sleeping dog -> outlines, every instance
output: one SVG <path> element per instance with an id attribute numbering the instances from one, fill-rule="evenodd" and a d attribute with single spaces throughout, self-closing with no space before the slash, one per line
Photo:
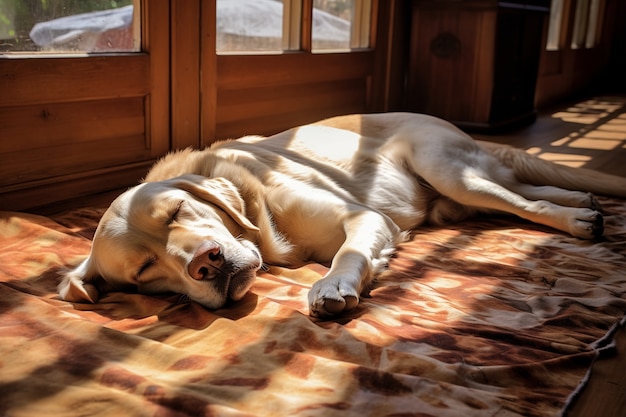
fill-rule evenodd
<path id="1" fill-rule="evenodd" d="M 475 141 L 448 122 L 429 116 L 405 113 L 380 114 L 342 116 L 295 128 L 270 137 L 250 136 L 216 143 L 204 150 L 184 150 L 167 155 L 150 170 L 143 183 L 123 193 L 111 204 L 99 223 L 88 258 L 65 275 L 58 288 L 62 299 L 95 302 L 102 290 L 133 288 L 141 293 L 178 292 L 210 308 L 220 308 L 229 300 L 240 300 L 253 284 L 257 271 L 264 264 L 296 268 L 312 261 L 330 266 L 327 274 L 312 286 L 308 296 L 311 316 L 330 317 L 354 308 L 376 275 L 384 268 L 396 245 L 406 239 L 407 232 L 426 223 L 442 225 L 460 221 L 477 213 L 508 213 L 551 227 L 583 239 L 592 239 L 603 234 L 603 218 L 591 192 L 626 198 L 626 179 L 583 169 L 576 169 L 552 164 L 505 145 Z"/>

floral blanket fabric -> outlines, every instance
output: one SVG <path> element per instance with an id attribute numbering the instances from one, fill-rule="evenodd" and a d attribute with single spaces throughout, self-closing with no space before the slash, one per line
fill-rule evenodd
<path id="1" fill-rule="evenodd" d="M 559 416 L 582 383 L 594 359 L 626 312 L 626 205 L 618 200 L 602 199 L 607 215 L 606 238 L 598 242 L 582 241 L 543 227 L 512 218 L 479 219 L 445 228 L 421 228 L 400 249 L 370 295 L 350 314 L 331 321 L 314 320 L 308 314 L 306 291 L 327 269 L 315 264 L 295 270 L 273 268 L 260 274 L 256 283 L 244 300 L 212 312 L 180 296 L 110 293 L 95 304 L 74 304 L 59 300 L 55 292 L 61 270 L 84 259 L 102 209 L 90 208 L 75 210 L 52 217 L 6 212 L 0 214 L 0 416 L 25 416 L 451 416 Z"/>

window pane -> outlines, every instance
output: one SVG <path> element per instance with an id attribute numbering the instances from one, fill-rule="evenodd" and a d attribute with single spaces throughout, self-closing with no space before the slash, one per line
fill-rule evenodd
<path id="1" fill-rule="evenodd" d="M 589 16 L 589 23 L 588 25 L 585 44 L 586 48 L 592 48 L 597 46 L 599 42 L 599 30 L 602 25 L 601 25 L 603 14 L 603 5 L 600 0 L 591 0 Z"/>
<path id="2" fill-rule="evenodd" d="M 585 39 L 587 31 L 588 22 L 589 14 L 589 0 L 578 0 L 576 6 L 574 25 L 571 47 L 573 49 L 577 49 L 581 48 L 585 46 Z"/>
<path id="3" fill-rule="evenodd" d="M 314 0 L 313 6 L 312 47 L 313 50 L 326 50 L 330 49 L 341 50 L 346 50 L 351 48 L 351 28 L 354 17 L 354 0 Z"/>
<path id="4" fill-rule="evenodd" d="M 563 0 L 552 0 L 551 3 L 549 26 L 547 40 L 546 49 L 550 51 L 555 51 L 560 49 L 561 43 L 561 25 L 563 18 Z"/>
<path id="5" fill-rule="evenodd" d="M 0 52 L 34 52 L 38 51 L 55 52 L 115 52 L 138 51 L 140 44 L 139 40 L 138 19 L 134 18 L 136 11 L 133 4 L 139 5 L 137 0 L 0 0 Z"/>
<path id="6" fill-rule="evenodd" d="M 217 25 L 216 48 L 218 52 L 239 51 L 283 51 L 283 0 L 217 0 Z"/>

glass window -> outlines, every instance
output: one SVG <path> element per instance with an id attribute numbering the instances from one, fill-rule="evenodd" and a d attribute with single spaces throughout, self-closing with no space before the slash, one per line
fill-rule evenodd
<path id="1" fill-rule="evenodd" d="M 281 52 L 285 50 L 300 50 L 303 46 L 300 44 L 303 0 L 217 0 L 217 20 L 216 49 L 218 53 L 239 52 Z M 311 50 L 326 52 L 369 47 L 371 8 L 371 0 L 313 0 L 311 30 Z"/>
<path id="2" fill-rule="evenodd" d="M 603 14 L 604 10 L 604 2 L 600 0 L 591 0 L 590 6 L 589 17 L 589 23 L 587 28 L 586 39 L 585 44 L 586 48 L 591 48 L 595 47 L 599 44 L 600 38 L 600 30 L 602 26 Z"/>
<path id="3" fill-rule="evenodd" d="M 604 2 L 600 0 L 578 0 L 576 6 L 574 27 L 571 45 L 572 49 L 587 48 L 594 48 L 599 42 L 601 28 L 604 11 Z"/>
<path id="4" fill-rule="evenodd" d="M 546 49 L 550 51 L 555 51 L 560 49 L 561 45 L 561 26 L 563 19 L 563 0 L 552 0 L 551 3 L 550 15 Z"/>
<path id="5" fill-rule="evenodd" d="M 0 0 L 0 53 L 21 52 L 122 52 L 138 51 L 140 47 L 140 35 L 138 14 L 139 0 Z"/>
<path id="6" fill-rule="evenodd" d="M 216 23 L 217 28 L 216 47 L 217 52 L 254 51 L 283 51 L 283 12 L 284 6 L 282 0 L 217 0 Z"/>
<path id="7" fill-rule="evenodd" d="M 589 0 L 578 0 L 576 4 L 576 8 L 574 21 L 574 25 L 572 37 L 571 48 L 576 50 L 585 46 L 585 40 L 587 32 L 588 25 L 589 9 Z"/>
<path id="8" fill-rule="evenodd" d="M 352 23 L 355 15 L 354 0 L 314 0 L 313 7 L 312 42 L 312 50 L 326 50 L 330 49 L 339 50 L 347 50 L 351 48 L 351 43 Z"/>

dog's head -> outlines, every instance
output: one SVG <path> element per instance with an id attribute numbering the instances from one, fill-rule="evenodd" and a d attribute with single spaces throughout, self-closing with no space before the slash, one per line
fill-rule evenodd
<path id="1" fill-rule="evenodd" d="M 239 300 L 249 290 L 262 263 L 259 251 L 247 237 L 257 234 L 259 230 L 246 216 L 244 202 L 232 183 L 222 178 L 207 178 L 195 175 L 187 175 L 163 181 L 144 183 L 125 192 L 114 201 L 102 217 L 95 234 L 90 255 L 77 267 L 66 274 L 58 288 L 62 298 L 71 301 L 97 301 L 100 292 L 115 289 L 135 288 L 140 293 L 174 292 L 187 295 L 191 299 L 211 308 L 219 308 L 229 300 Z"/>

